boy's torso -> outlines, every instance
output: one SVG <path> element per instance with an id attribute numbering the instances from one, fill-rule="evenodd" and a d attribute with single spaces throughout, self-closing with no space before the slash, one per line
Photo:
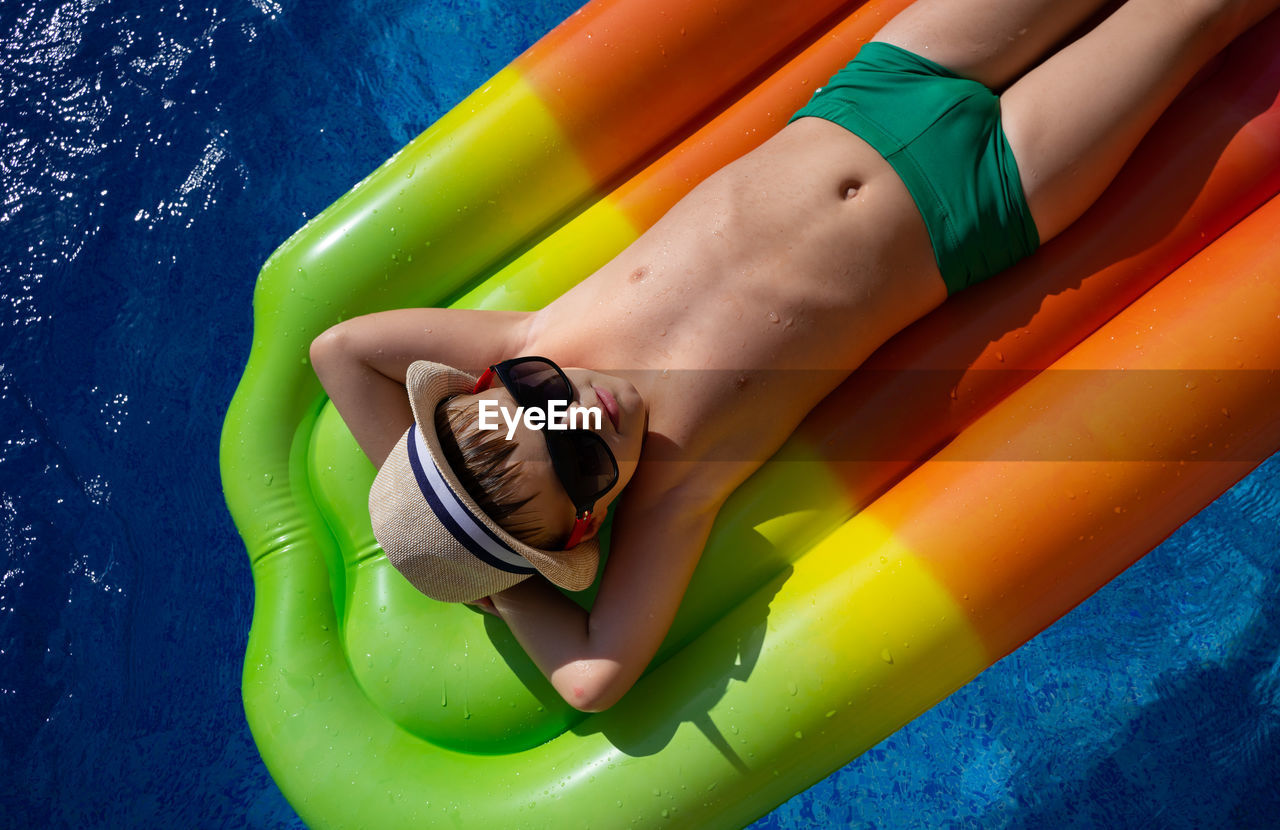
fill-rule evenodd
<path id="1" fill-rule="evenodd" d="M 887 339 L 947 298 L 922 219 L 897 174 L 869 145 L 833 123 L 809 118 L 796 121 L 760 148 L 710 177 L 612 262 L 539 313 L 530 348 L 564 363 L 627 375 L 648 393 L 650 439 L 638 476 L 658 460 L 723 462 L 700 465 L 712 490 L 727 494 L 777 449 L 812 408 Z"/>

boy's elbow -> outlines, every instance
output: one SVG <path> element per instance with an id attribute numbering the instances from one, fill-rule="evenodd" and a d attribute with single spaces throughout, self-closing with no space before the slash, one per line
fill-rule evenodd
<path id="1" fill-rule="evenodd" d="M 568 671 L 558 672 L 553 684 L 569 705 L 582 712 L 594 713 L 603 711 L 614 705 L 630 688 L 632 683 L 621 676 L 617 664 L 612 661 L 591 660 L 574 663 Z"/>
<path id="2" fill-rule="evenodd" d="M 309 355 L 313 368 L 318 369 L 326 365 L 330 365 L 341 356 L 348 351 L 347 334 L 343 324 L 339 323 L 323 332 L 312 341 L 309 350 Z"/>

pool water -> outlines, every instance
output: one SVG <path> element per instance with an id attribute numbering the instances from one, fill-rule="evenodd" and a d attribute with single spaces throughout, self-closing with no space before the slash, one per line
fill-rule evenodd
<path id="1" fill-rule="evenodd" d="M 438 2 L 125 2 L 121 0 L 4 0 L 0 12 L 0 542 L 0 827 L 302 827 L 260 761 L 240 707 L 239 677 L 253 600 L 248 560 L 223 505 L 216 461 L 220 424 L 248 353 L 255 272 L 276 246 L 576 7 L 574 0 Z M 1268 461 L 1115 581 L 1044 633 L 873 750 L 754 824 L 759 828 L 849 827 L 1274 826 L 1280 813 L 1280 462 Z"/>

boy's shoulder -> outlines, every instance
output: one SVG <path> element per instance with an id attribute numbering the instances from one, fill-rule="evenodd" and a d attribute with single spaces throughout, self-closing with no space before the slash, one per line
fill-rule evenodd
<path id="1" fill-rule="evenodd" d="M 642 457 L 635 474 L 625 492 L 624 498 L 629 512 L 643 513 L 674 518 L 680 515 L 703 515 L 709 512 L 714 515 L 732 493 L 752 471 L 743 465 L 729 462 L 649 459 Z"/>

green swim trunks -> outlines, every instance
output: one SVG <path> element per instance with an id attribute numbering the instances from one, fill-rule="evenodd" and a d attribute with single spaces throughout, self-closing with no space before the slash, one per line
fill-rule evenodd
<path id="1" fill-rule="evenodd" d="M 1024 195 L 1015 158 L 1001 126 L 999 97 L 983 84 L 959 76 L 936 63 L 892 44 L 871 41 L 863 46 L 855 58 L 790 119 L 812 116 L 832 121 L 862 138 L 886 159 L 902 179 L 924 219 L 939 268 L 950 295 L 994 275 L 1036 251 L 1040 238 Z"/>

